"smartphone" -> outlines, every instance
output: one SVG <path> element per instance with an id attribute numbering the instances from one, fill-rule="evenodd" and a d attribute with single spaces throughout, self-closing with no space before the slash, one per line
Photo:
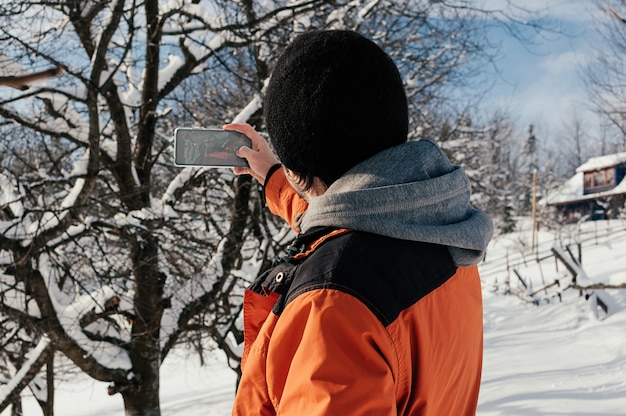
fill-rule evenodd
<path id="1" fill-rule="evenodd" d="M 221 167 L 247 167 L 249 166 L 246 160 L 237 156 L 236 151 L 242 146 L 247 146 L 251 147 L 251 140 L 242 133 L 234 131 L 215 129 L 191 128 L 176 128 L 174 136 L 175 159 L 174 164 L 181 167 L 190 166 Z"/>

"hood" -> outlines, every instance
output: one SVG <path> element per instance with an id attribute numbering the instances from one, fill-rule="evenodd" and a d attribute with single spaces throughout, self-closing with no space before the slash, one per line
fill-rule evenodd
<path id="1" fill-rule="evenodd" d="M 409 142 L 390 148 L 355 166 L 330 186 L 324 194 L 312 199 L 300 225 L 303 232 L 317 226 L 342 227 L 401 239 L 446 245 L 457 266 L 469 266 L 481 261 L 493 232 L 492 220 L 483 212 L 473 208 L 470 204 L 470 183 L 463 169 L 452 164 L 434 141 L 427 139 Z"/>

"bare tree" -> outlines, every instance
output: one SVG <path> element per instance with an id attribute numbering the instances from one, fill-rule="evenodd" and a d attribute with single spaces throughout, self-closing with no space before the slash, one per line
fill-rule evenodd
<path id="1" fill-rule="evenodd" d="M 599 113 L 620 133 L 619 150 L 623 151 L 626 147 L 626 70 L 623 64 L 623 58 L 626 54 L 626 1 L 622 0 L 595 1 L 596 6 L 600 13 L 597 14 L 595 24 L 601 40 L 597 44 L 602 45 L 594 49 L 596 53 L 584 71 L 584 79 L 592 102 Z"/>
<path id="2" fill-rule="evenodd" d="M 271 250 L 269 220 L 249 225 L 260 217 L 260 196 L 250 185 L 250 178 L 234 178 L 232 173 L 189 168 L 175 173 L 171 167 L 171 131 L 163 116 L 168 115 L 167 99 L 184 80 L 198 72 L 219 68 L 224 75 L 231 51 L 252 47 L 257 35 L 271 32 L 325 2 L 317 1 L 296 2 L 252 15 L 245 4 L 219 3 L 223 14 L 215 15 L 196 4 L 163 5 L 158 2 L 101 2 L 65 1 L 43 4 L 38 2 L 3 5 L 0 35 L 4 53 L 25 67 L 36 61 L 68 69 L 62 76 L 24 90 L 3 92 L 0 116 L 12 122 L 3 126 L 11 139 L 3 139 L 2 214 L 0 237 L 2 268 L 0 314 L 31 329 L 93 378 L 110 382 L 109 393 L 121 393 L 127 415 L 159 415 L 159 366 L 171 348 L 189 332 L 204 330 L 223 349 L 236 358 L 237 334 L 236 319 L 246 278 L 255 274 Z M 258 90 L 249 97 L 238 117 L 222 113 L 222 120 L 252 121 L 259 108 Z"/>
<path id="3" fill-rule="evenodd" d="M 245 285 L 285 245 L 289 231 L 264 210 L 260 189 L 247 177 L 234 177 L 230 171 L 195 168 L 178 169 L 172 165 L 172 134 L 174 127 L 219 125 L 226 121 L 249 122 L 262 131 L 262 92 L 276 56 L 288 41 L 299 32 L 319 28 L 351 28 L 367 34 L 392 53 L 406 80 L 416 137 L 436 124 L 438 111 L 454 86 L 465 85 L 476 71 L 492 57 L 484 23 L 493 21 L 495 12 L 475 9 L 471 0 L 443 1 L 416 0 L 359 2 L 315 0 L 263 2 L 244 1 L 114 1 L 67 0 L 50 2 L 12 2 L 0 4 L 0 42 L 3 54 L 31 75 L 52 67 L 66 69 L 62 75 L 0 88 L 0 316 L 29 330 L 29 362 L 49 345 L 94 379 L 110 382 L 109 393 L 121 393 L 127 415 L 159 415 L 159 368 L 169 351 L 182 341 L 202 349 L 208 338 L 228 355 L 231 366 L 237 371 L 242 335 L 238 321 Z"/>
<path id="4" fill-rule="evenodd" d="M 558 172 L 561 179 L 566 179 L 572 176 L 575 172 L 576 168 L 593 155 L 590 148 L 591 140 L 585 128 L 585 123 L 577 112 L 573 112 L 567 121 L 564 125 L 564 132 L 562 137 L 558 138 L 557 143 L 554 150 L 558 156 L 560 162 L 558 168 Z"/>

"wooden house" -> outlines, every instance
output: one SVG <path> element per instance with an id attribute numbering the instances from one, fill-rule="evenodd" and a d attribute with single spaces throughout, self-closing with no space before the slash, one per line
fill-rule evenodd
<path id="1" fill-rule="evenodd" d="M 556 207 L 560 217 L 565 222 L 575 222 L 583 220 L 592 220 L 614 218 L 623 210 L 626 199 L 626 152 L 592 158 L 577 168 L 576 174 L 555 192 L 551 193 L 546 200 L 548 205 Z"/>

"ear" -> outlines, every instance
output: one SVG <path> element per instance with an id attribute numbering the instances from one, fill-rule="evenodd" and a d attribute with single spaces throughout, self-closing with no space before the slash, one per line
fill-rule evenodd
<path id="1" fill-rule="evenodd" d="M 296 184 L 300 184 L 303 180 L 301 176 L 295 172 L 283 166 L 284 171 L 286 177 L 290 183 Z"/>

